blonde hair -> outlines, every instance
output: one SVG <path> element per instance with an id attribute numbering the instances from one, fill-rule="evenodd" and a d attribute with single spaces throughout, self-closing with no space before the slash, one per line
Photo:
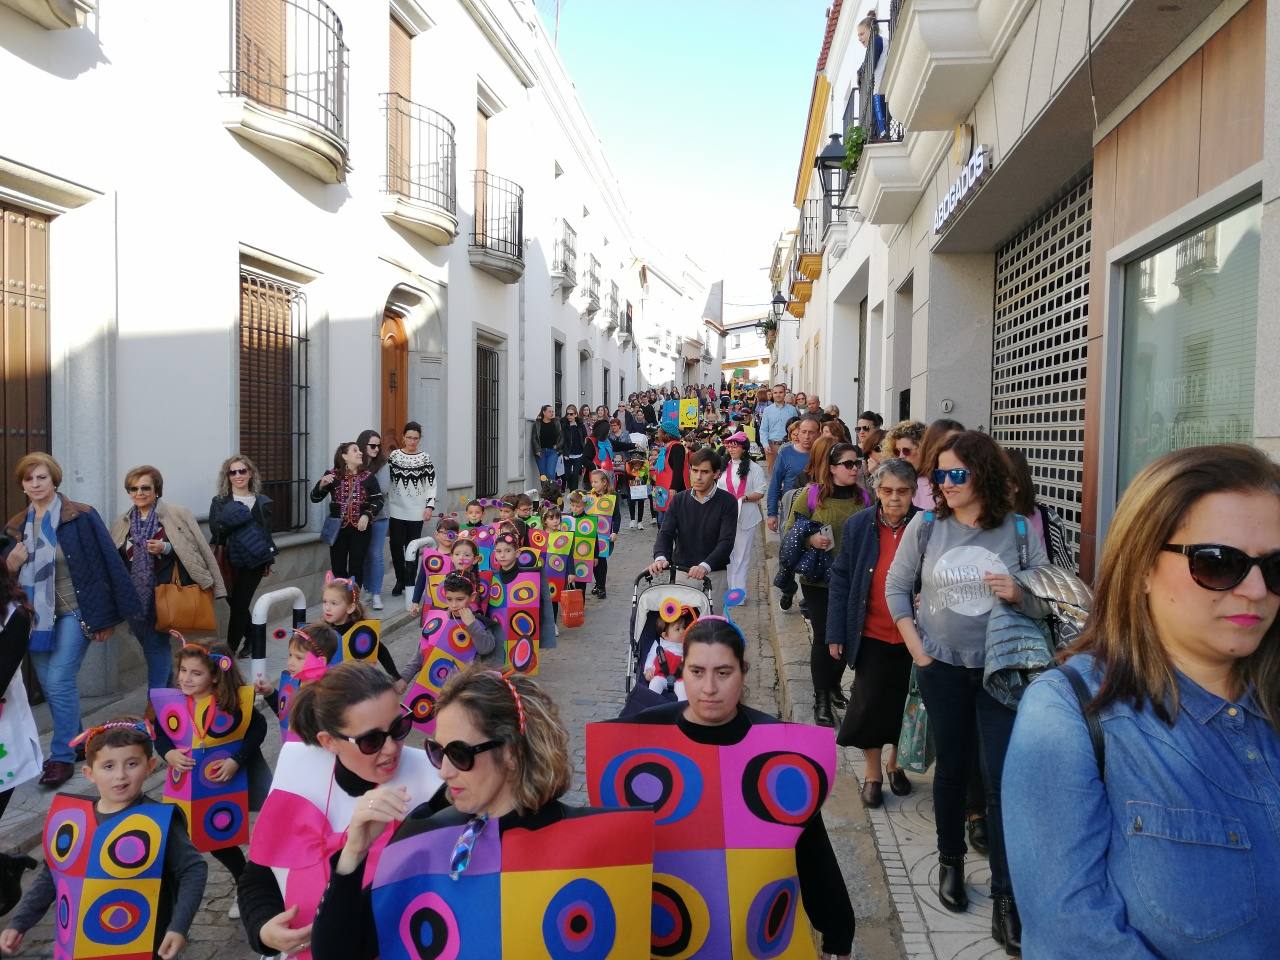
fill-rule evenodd
<path id="1" fill-rule="evenodd" d="M 900 456 L 897 449 L 897 442 L 901 439 L 905 438 L 913 440 L 918 448 L 921 446 L 927 427 L 921 422 L 909 419 L 900 421 L 888 429 L 880 445 L 880 451 L 885 458 L 896 458 Z"/>
<path id="2" fill-rule="evenodd" d="M 1193 506 L 1211 493 L 1262 493 L 1280 497 L 1280 466 L 1252 447 L 1241 445 L 1207 445 L 1170 452 L 1147 466 L 1130 484 L 1118 506 L 1106 538 L 1094 590 L 1094 604 L 1083 636 L 1065 655 L 1081 651 L 1092 654 L 1103 669 L 1103 683 L 1089 709 L 1098 710 L 1115 700 L 1128 701 L 1140 709 L 1148 700 L 1158 717 L 1170 724 L 1178 711 L 1178 690 L 1170 655 L 1157 633 L 1150 609 L 1151 598 L 1146 589 L 1146 573 L 1154 568 L 1162 546 L 1174 536 Z M 1241 690 L 1252 688 L 1255 699 L 1274 729 L 1280 730 L 1280 618 L 1275 619 L 1253 653 L 1236 661 L 1233 669 Z"/>
<path id="3" fill-rule="evenodd" d="M 249 491 L 255 495 L 261 493 L 262 485 L 260 474 L 254 462 L 248 457 L 242 454 L 235 454 L 222 462 L 217 480 L 217 496 L 222 497 L 227 497 L 231 495 L 231 489 L 228 471 L 233 463 L 240 462 L 249 470 Z"/>
<path id="4" fill-rule="evenodd" d="M 569 788 L 571 781 L 569 738 L 554 702 L 532 678 L 518 674 L 505 677 L 478 664 L 456 673 L 446 684 L 437 701 L 437 713 L 453 705 L 466 708 L 471 720 L 485 739 L 501 741 L 510 767 L 509 777 L 517 811 L 526 814 L 536 811 L 562 796 Z"/>

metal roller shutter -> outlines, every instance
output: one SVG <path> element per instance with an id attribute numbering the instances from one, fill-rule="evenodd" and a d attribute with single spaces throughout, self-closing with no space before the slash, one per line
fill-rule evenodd
<path id="1" fill-rule="evenodd" d="M 1025 452 L 1037 486 L 1037 499 L 1062 516 L 1071 553 L 1078 560 L 1082 499 L 1087 331 L 1091 229 L 1092 176 L 1088 176 L 1007 244 L 997 254 L 992 391 L 992 436 L 1002 445 Z"/>

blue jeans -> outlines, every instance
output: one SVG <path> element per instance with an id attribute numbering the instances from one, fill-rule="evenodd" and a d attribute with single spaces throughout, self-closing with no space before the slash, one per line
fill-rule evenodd
<path id="1" fill-rule="evenodd" d="M 384 546 L 390 519 L 388 515 L 372 521 L 369 527 L 369 537 L 363 572 L 363 586 L 370 594 L 381 594 L 383 586 L 385 570 L 385 559 Z"/>
<path id="2" fill-rule="evenodd" d="M 51 712 L 53 731 L 50 746 L 50 759 L 68 763 L 74 763 L 74 752 L 68 742 L 79 733 L 81 724 L 80 705 L 77 676 L 90 642 L 84 635 L 79 624 L 78 610 L 55 617 L 52 651 L 30 651 L 31 659 Z"/>
<path id="3" fill-rule="evenodd" d="M 174 656 L 170 636 L 166 633 L 156 630 L 152 621 L 135 621 L 130 623 L 130 630 L 141 646 L 147 666 L 147 677 L 148 689 L 161 689 L 170 686 L 169 680 L 173 667 Z"/>
<path id="4" fill-rule="evenodd" d="M 536 458 L 537 467 L 539 474 L 554 482 L 556 478 L 555 471 L 559 453 L 553 448 L 542 448 Z"/>

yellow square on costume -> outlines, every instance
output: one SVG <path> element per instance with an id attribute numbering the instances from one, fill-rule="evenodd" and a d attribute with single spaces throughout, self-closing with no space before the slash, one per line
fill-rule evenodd
<path id="1" fill-rule="evenodd" d="M 74 958 L 122 958 L 148 960 L 152 957 L 156 926 L 156 906 L 159 901 L 160 879 L 126 882 L 115 880 L 86 880 L 81 889 L 74 952 Z"/>
<path id="2" fill-rule="evenodd" d="M 504 871 L 501 876 L 502 930 L 503 956 L 532 960 L 554 960 L 561 957 L 581 955 L 619 960 L 649 960 L 652 890 L 650 865 L 639 865 L 556 871 Z"/>
<path id="3" fill-rule="evenodd" d="M 815 955 L 810 927 L 801 902 L 794 849 L 727 849 L 726 854 L 730 924 L 734 939 L 733 956 L 767 956 L 771 958 L 802 958 L 809 960 Z"/>

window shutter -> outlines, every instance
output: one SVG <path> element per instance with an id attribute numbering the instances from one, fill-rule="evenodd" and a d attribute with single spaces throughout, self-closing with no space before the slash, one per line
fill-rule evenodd
<path id="1" fill-rule="evenodd" d="M 411 34 L 393 16 L 390 20 L 389 51 L 389 93 L 387 107 L 388 125 L 387 130 L 388 184 L 392 191 L 406 196 L 410 194 L 412 157 L 411 62 Z"/>
<path id="2" fill-rule="evenodd" d="M 390 20 L 390 67 L 389 90 L 408 100 L 412 98 L 411 77 L 411 36 L 408 30 L 398 21 L 393 16 Z"/>
<path id="3" fill-rule="evenodd" d="M 285 9 L 283 0 L 237 0 L 237 93 L 263 104 L 283 109 L 285 105 L 287 64 L 286 51 Z"/>

